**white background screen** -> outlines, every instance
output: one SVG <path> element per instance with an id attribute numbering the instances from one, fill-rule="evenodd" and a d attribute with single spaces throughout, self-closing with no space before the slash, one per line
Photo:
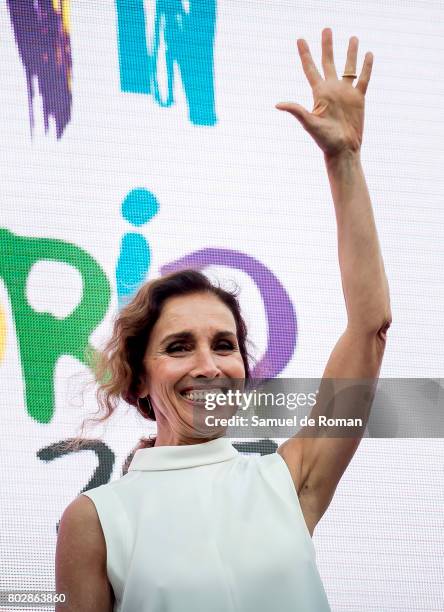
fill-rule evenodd
<path id="1" fill-rule="evenodd" d="M 319 377 L 347 321 L 337 256 L 335 215 L 322 153 L 295 119 L 273 107 L 279 101 L 296 101 L 311 110 L 311 93 L 296 50 L 296 38 L 306 38 L 320 70 L 321 29 L 332 27 L 337 73 L 343 72 L 349 36 L 359 37 L 358 74 L 366 51 L 372 51 L 375 59 L 367 96 L 362 161 L 372 200 L 391 293 L 393 319 L 381 373 L 382 377 L 443 377 L 444 233 L 443 139 L 444 7 L 441 1 L 253 1 L 239 0 L 165 2 L 60 0 L 27 2 L 12 0 L 0 3 L 0 58 L 1 203 L 0 278 L 1 535 L 0 582 L 2 589 L 53 589 L 56 526 L 64 509 L 90 481 L 99 461 L 93 451 L 52 458 L 51 445 L 77 434 L 81 420 L 96 409 L 93 388 L 82 389 L 88 370 L 80 354 L 85 345 L 97 346 L 109 336 L 113 318 L 128 288 L 165 272 L 169 265 L 186 258 L 220 280 L 233 279 L 241 286 L 240 300 L 258 356 L 272 349 L 273 376 Z M 318 565 L 333 611 L 444 610 L 442 584 L 444 447 L 441 439 L 365 439 L 354 457 L 314 535 Z M 151 431 L 140 417 L 123 405 L 101 435 L 114 460 L 106 478 L 118 478 L 125 458 L 141 436 Z M 281 289 L 289 297 L 298 332 L 280 344 L 269 338 L 264 295 L 275 309 Z"/>

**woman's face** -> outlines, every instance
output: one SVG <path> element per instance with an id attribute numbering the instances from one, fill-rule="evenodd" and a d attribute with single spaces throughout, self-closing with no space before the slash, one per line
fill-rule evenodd
<path id="1" fill-rule="evenodd" d="M 217 437 L 214 427 L 209 437 L 208 427 L 203 426 L 202 417 L 210 414 L 203 405 L 197 404 L 184 396 L 184 392 L 204 386 L 218 388 L 218 379 L 245 379 L 245 368 L 238 344 L 235 320 L 229 308 L 213 294 L 199 293 L 194 295 L 172 297 L 165 302 L 160 317 L 153 328 L 144 358 L 147 380 L 141 396 L 148 394 L 155 410 L 158 429 L 157 441 L 163 444 L 185 443 L 190 440 Z"/>

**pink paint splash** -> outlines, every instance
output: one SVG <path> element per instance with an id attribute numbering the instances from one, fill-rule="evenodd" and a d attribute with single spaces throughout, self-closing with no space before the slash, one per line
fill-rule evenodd
<path id="1" fill-rule="evenodd" d="M 55 119 L 57 139 L 60 138 L 71 117 L 72 96 L 71 91 L 72 62 L 68 21 L 68 0 L 6 0 L 18 49 L 26 72 L 31 134 L 32 138 L 34 124 L 33 103 L 34 93 L 33 80 L 36 76 L 43 102 L 45 133 L 48 132 L 50 115 Z"/>

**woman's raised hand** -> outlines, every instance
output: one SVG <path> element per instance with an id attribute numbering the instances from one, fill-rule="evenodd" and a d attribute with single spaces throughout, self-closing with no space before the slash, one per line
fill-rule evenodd
<path id="1" fill-rule="evenodd" d="M 295 103 L 283 102 L 276 105 L 277 109 L 287 111 L 297 118 L 304 128 L 313 138 L 327 157 L 333 157 L 343 152 L 359 152 L 363 136 L 365 95 L 371 75 L 373 60 L 372 52 L 366 53 L 358 83 L 353 87 L 353 77 L 338 78 L 334 62 L 332 36 L 332 30 L 327 28 L 322 31 L 322 63 L 325 79 L 320 75 L 313 61 L 307 42 L 303 39 L 298 39 L 297 45 L 304 72 L 311 86 L 314 103 L 312 112 Z M 358 37 L 350 37 L 344 74 L 356 74 L 357 63 Z"/>

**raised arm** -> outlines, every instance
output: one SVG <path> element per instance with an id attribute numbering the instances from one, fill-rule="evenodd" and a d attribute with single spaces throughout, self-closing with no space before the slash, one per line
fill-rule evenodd
<path id="1" fill-rule="evenodd" d="M 348 437 L 332 437 L 332 430 L 318 430 L 315 438 L 305 429 L 279 447 L 278 451 L 287 463 L 296 486 L 306 521 L 311 533 L 328 506 L 340 479 L 359 445 L 371 407 L 372 393 L 379 374 L 386 342 L 386 332 L 392 320 L 388 285 L 383 265 L 371 203 L 361 163 L 360 152 L 363 136 L 365 95 L 371 74 L 373 59 L 371 52 L 366 54 L 359 80 L 354 88 L 353 83 L 357 62 L 358 38 L 350 38 L 344 75 L 340 80 L 337 75 L 333 57 L 332 33 L 329 28 L 322 31 L 322 62 L 325 79 L 321 77 L 313 61 L 307 44 L 303 39 L 298 40 L 298 48 L 304 72 L 312 88 L 314 107 L 311 113 L 296 103 L 279 103 L 276 107 L 294 115 L 323 151 L 336 213 L 339 261 L 347 314 L 347 326 L 333 350 L 325 369 L 317 401 L 310 416 L 317 422 L 318 415 L 362 417 L 364 426 Z M 360 385 L 355 393 L 343 394 L 341 401 L 332 402 L 332 389 L 339 391 L 340 382 L 332 383 L 326 379 L 349 379 L 367 381 L 367 385 Z"/>

